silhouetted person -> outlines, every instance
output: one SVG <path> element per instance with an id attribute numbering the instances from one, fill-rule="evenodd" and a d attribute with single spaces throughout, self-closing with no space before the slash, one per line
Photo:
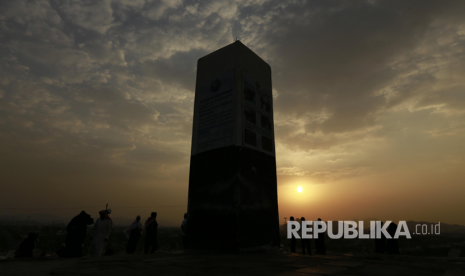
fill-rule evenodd
<path id="1" fill-rule="evenodd" d="M 292 236 L 291 234 L 291 251 L 292 253 L 296 253 L 296 239 L 293 234 Z M 294 221 L 294 217 L 292 215 L 290 218 L 290 221 Z"/>
<path id="2" fill-rule="evenodd" d="M 152 253 L 158 248 L 157 239 L 157 234 L 158 224 L 156 220 L 157 213 L 156 212 L 152 212 L 150 217 L 146 220 L 145 224 L 146 234 L 144 250 L 144 253 Z"/>
<path id="3" fill-rule="evenodd" d="M 310 256 L 311 254 L 312 256 L 311 249 L 311 243 L 310 239 L 304 239 L 303 236 L 304 230 L 304 226 L 303 221 L 304 223 L 305 219 L 303 216 L 301 219 L 301 236 L 302 250 L 302 254 L 306 254 L 306 250 Z"/>
<path id="4" fill-rule="evenodd" d="M 181 226 L 182 232 L 183 244 L 183 248 L 186 249 L 187 239 L 187 213 L 185 213 L 184 216 L 184 220 L 182 222 Z"/>
<path id="5" fill-rule="evenodd" d="M 393 223 L 391 223 L 388 227 L 387 231 L 392 238 L 391 239 L 387 239 L 386 244 L 386 252 L 390 254 L 399 254 L 398 241 L 394 237 L 397 230 L 397 224 Z"/>
<path id="6" fill-rule="evenodd" d="M 319 233 L 318 237 L 315 237 L 316 252 L 314 253 L 319 254 L 325 255 L 326 253 L 325 244 L 324 237 L 325 239 L 325 234 L 323 233 Z M 318 218 L 318 221 L 321 221 L 321 218 Z M 315 229 L 315 227 L 313 228 Z M 315 230 L 313 231 L 315 232 Z"/>
<path id="7" fill-rule="evenodd" d="M 36 242 L 38 242 L 38 234 L 34 233 L 29 233 L 27 238 L 24 239 L 21 243 L 18 250 L 14 253 L 16 258 L 27 257 L 33 257 L 33 251 L 35 247 Z"/>
<path id="8" fill-rule="evenodd" d="M 378 238 L 375 239 L 375 253 L 385 253 L 386 241 L 386 237 L 381 231 L 381 236 L 378 240 Z M 376 234 L 377 229 L 382 227 L 384 223 L 380 222 L 378 223 L 380 224 L 376 223 L 374 231 L 375 231 Z"/>
<path id="9" fill-rule="evenodd" d="M 108 240 L 109 235 L 110 235 L 113 224 L 112 220 L 109 216 L 111 213 L 111 209 L 107 209 L 99 212 L 100 217 L 96 221 L 93 230 L 91 244 L 91 257 L 99 257 L 103 255 L 104 251 L 105 244 Z"/>
<path id="10" fill-rule="evenodd" d="M 82 248 L 86 235 L 87 225 L 93 225 L 94 221 L 91 216 L 84 211 L 81 212 L 81 213 L 73 218 L 67 226 L 67 235 L 63 252 L 64 252 L 63 257 L 82 257 Z"/>
<path id="11" fill-rule="evenodd" d="M 135 252 L 139 238 L 140 238 L 142 231 L 142 225 L 140 222 L 140 216 L 137 216 L 135 221 L 131 223 L 131 225 L 124 232 L 128 239 L 128 243 L 126 249 L 127 254 L 131 254 Z"/>

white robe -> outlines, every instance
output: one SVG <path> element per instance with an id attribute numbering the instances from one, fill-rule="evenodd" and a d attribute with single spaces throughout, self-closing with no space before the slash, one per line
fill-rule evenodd
<path id="1" fill-rule="evenodd" d="M 94 257 L 98 257 L 102 256 L 103 250 L 105 243 L 105 239 L 107 239 L 111 232 L 111 223 L 110 219 L 101 220 L 99 217 L 95 222 L 92 235 L 91 250 L 91 256 Z"/>
<path id="2" fill-rule="evenodd" d="M 134 221 L 129 227 L 128 229 L 124 230 L 124 232 L 126 236 L 129 240 L 130 237 L 130 234 L 132 230 L 137 228 L 141 230 L 143 229 L 142 224 L 138 221 Z"/>

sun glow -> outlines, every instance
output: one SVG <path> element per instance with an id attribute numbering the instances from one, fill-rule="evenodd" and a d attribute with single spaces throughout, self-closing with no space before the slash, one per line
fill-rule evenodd
<path id="1" fill-rule="evenodd" d="M 300 194 L 303 190 L 303 189 L 300 185 L 297 189 L 297 190 Z"/>

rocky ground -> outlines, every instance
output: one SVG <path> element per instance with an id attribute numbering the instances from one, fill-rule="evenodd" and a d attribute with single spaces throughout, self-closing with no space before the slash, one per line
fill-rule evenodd
<path id="1" fill-rule="evenodd" d="M 40 257 L 20 259 L 8 259 L 0 260 L 0 275 L 111 275 L 115 276 L 120 275 L 217 275 L 323 275 L 465 275 L 465 258 L 439 258 L 366 254 L 362 255 L 338 255 L 334 254 L 309 256 L 278 251 L 232 254 L 179 252 L 159 252 L 148 255 L 141 254 L 108 256 L 94 259 L 87 257 L 72 259 L 64 259 L 53 257 Z"/>

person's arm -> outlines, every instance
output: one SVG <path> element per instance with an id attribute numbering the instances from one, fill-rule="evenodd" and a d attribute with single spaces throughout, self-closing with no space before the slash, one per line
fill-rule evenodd
<path id="1" fill-rule="evenodd" d="M 130 232 L 134 229 L 138 227 L 137 223 L 133 223 L 135 222 L 131 223 L 132 224 L 128 227 L 127 231 Z"/>
<path id="2" fill-rule="evenodd" d="M 184 234 L 186 233 L 186 226 L 187 222 L 184 220 L 181 225 L 181 228 Z"/>

